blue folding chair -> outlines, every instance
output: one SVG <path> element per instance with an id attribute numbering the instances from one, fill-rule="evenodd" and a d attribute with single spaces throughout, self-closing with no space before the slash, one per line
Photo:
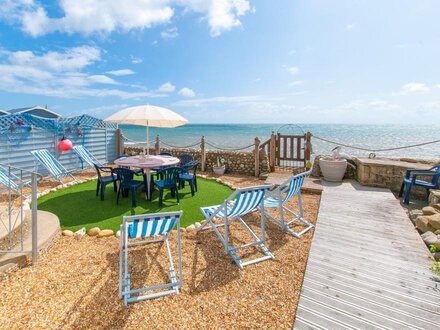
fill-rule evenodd
<path id="1" fill-rule="evenodd" d="M 263 201 L 267 191 L 272 187 L 268 185 L 257 186 L 238 189 L 228 197 L 223 204 L 219 205 L 204 207 L 200 208 L 207 221 L 200 228 L 201 231 L 208 223 L 220 239 L 225 248 L 225 252 L 231 256 L 240 269 L 243 269 L 245 266 L 270 259 L 274 259 L 274 257 L 264 244 L 265 242 L 265 225 Z M 229 232 L 229 225 L 236 220 L 255 238 L 253 242 L 237 246 L 230 245 Z M 251 247 L 252 246 L 258 246 L 265 256 L 258 258 L 243 262 L 237 254 L 236 251 L 243 248 Z M 260 210 L 260 217 L 261 237 L 258 237 L 255 233 L 241 217 L 257 210 Z M 223 223 L 216 224 L 214 219 L 221 219 Z M 218 227 L 224 227 L 224 235 L 219 231 Z"/>
<path id="2" fill-rule="evenodd" d="M 399 194 L 400 198 L 404 193 L 404 204 L 409 204 L 410 198 L 411 190 L 413 186 L 419 186 L 425 188 L 429 197 L 429 189 L 439 189 L 440 171 L 440 163 L 428 169 L 407 169 L 405 177 L 402 182 L 401 188 Z M 418 179 L 418 177 L 431 177 L 431 181 L 426 181 Z"/>
<path id="3" fill-rule="evenodd" d="M 276 189 L 270 192 L 266 197 L 264 201 L 264 207 L 268 209 L 277 209 L 279 214 L 279 218 L 272 216 L 268 211 L 264 214 L 272 220 L 284 230 L 293 235 L 294 237 L 299 238 L 305 233 L 315 226 L 305 219 L 304 218 L 302 202 L 301 188 L 303 185 L 305 178 L 311 174 L 311 170 L 291 177 L 283 183 Z M 297 195 L 298 202 L 299 214 L 287 208 L 286 203 Z M 297 221 L 301 222 L 305 227 L 299 233 L 290 227 Z M 286 215 L 285 212 L 290 213 L 294 217 L 290 220 L 286 219 Z"/>
<path id="4" fill-rule="evenodd" d="M 84 170 L 84 163 L 86 163 L 90 168 L 94 168 L 96 164 L 99 168 L 105 166 L 100 162 L 92 155 L 88 149 L 87 149 L 82 145 L 73 146 L 73 148 L 72 149 L 78 157 L 81 162 L 81 166 Z"/>
<path id="5" fill-rule="evenodd" d="M 5 167 L 0 165 L 0 185 L 6 186 L 6 190 L 10 190 L 18 194 L 21 194 L 21 190 L 24 186 L 28 186 L 30 184 L 30 180 L 26 181 L 25 181 L 21 179 L 17 176 L 13 174 L 11 170 Z"/>
<path id="6" fill-rule="evenodd" d="M 36 171 L 38 174 L 38 163 L 44 166 L 51 175 L 56 179 L 61 182 L 61 179 L 65 177 L 71 177 L 75 183 L 77 182 L 76 178 L 71 174 L 74 171 L 69 171 L 63 167 L 59 161 L 46 149 L 40 150 L 34 150 L 30 153 L 35 157 L 37 161 L 36 166 Z"/>
<path id="7" fill-rule="evenodd" d="M 146 214 L 123 217 L 123 222 L 120 226 L 120 250 L 119 273 L 119 298 L 124 300 L 125 307 L 132 302 L 155 298 L 175 293 L 179 295 L 179 289 L 182 285 L 182 260 L 181 249 L 180 226 L 180 219 L 182 215 L 182 211 L 176 212 L 168 212 L 152 214 Z M 153 286 L 135 289 L 131 289 L 131 277 L 129 271 L 129 266 L 128 257 L 129 247 L 153 243 L 161 243 L 165 241 L 165 246 L 167 251 L 169 262 L 169 266 L 170 282 Z M 177 228 L 178 278 L 176 275 L 169 242 L 169 234 L 173 228 Z M 142 295 L 135 295 L 147 291 L 156 291 L 153 293 Z"/>

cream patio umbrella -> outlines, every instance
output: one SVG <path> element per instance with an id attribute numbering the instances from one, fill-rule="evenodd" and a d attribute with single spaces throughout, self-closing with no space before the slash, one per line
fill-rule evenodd
<path id="1" fill-rule="evenodd" d="M 171 128 L 181 126 L 187 124 L 188 120 L 176 113 L 168 109 L 161 107 L 150 105 L 142 105 L 133 107 L 126 108 L 116 113 L 105 119 L 105 121 L 121 124 L 126 124 L 146 126 L 147 144 L 147 154 L 149 157 L 149 127 L 156 127 Z"/>

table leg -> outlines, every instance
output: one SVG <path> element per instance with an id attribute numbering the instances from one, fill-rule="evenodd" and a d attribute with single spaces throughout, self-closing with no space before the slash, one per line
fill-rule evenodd
<path id="1" fill-rule="evenodd" d="M 151 174 L 149 169 L 145 169 L 146 175 L 147 186 L 146 193 L 146 199 L 147 201 L 151 200 L 151 196 L 150 195 L 151 191 L 150 190 L 151 178 Z"/>

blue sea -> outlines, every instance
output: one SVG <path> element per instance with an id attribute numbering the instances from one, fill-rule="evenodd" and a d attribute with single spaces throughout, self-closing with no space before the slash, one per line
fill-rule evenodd
<path id="1" fill-rule="evenodd" d="M 440 125 L 371 125 L 337 124 L 302 124 L 298 126 L 282 127 L 282 124 L 188 124 L 188 125 L 175 128 L 150 128 L 150 139 L 152 144 L 158 133 L 164 144 L 181 147 L 195 144 L 200 141 L 201 136 L 205 136 L 207 147 L 211 149 L 215 147 L 228 148 L 239 148 L 253 145 L 255 137 L 259 137 L 262 143 L 269 138 L 272 131 L 288 134 L 301 134 L 308 131 L 315 136 L 340 143 L 363 148 L 374 149 L 392 148 L 422 143 L 440 139 Z M 376 152 L 376 157 L 405 157 L 436 160 L 440 159 L 440 143 L 436 143 L 407 149 L 380 152 Z M 146 141 L 146 127 L 121 125 L 124 136 L 131 140 Z M 321 141 L 312 137 L 313 154 L 330 154 L 332 149 L 338 144 Z M 358 150 L 342 146 L 342 153 L 354 156 L 368 156 L 370 152 Z"/>

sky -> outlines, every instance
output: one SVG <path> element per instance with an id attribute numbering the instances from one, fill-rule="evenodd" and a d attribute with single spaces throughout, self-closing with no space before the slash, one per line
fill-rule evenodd
<path id="1" fill-rule="evenodd" d="M 73 116 L 84 113 L 103 118 L 125 107 L 146 104 L 164 106 L 184 116 L 192 123 L 310 123 L 423 124 L 440 123 L 440 0 L 191 0 L 133 0 L 122 2 L 118 0 L 0 0 L 0 110 L 36 105 L 42 105 L 65 116 Z"/>

